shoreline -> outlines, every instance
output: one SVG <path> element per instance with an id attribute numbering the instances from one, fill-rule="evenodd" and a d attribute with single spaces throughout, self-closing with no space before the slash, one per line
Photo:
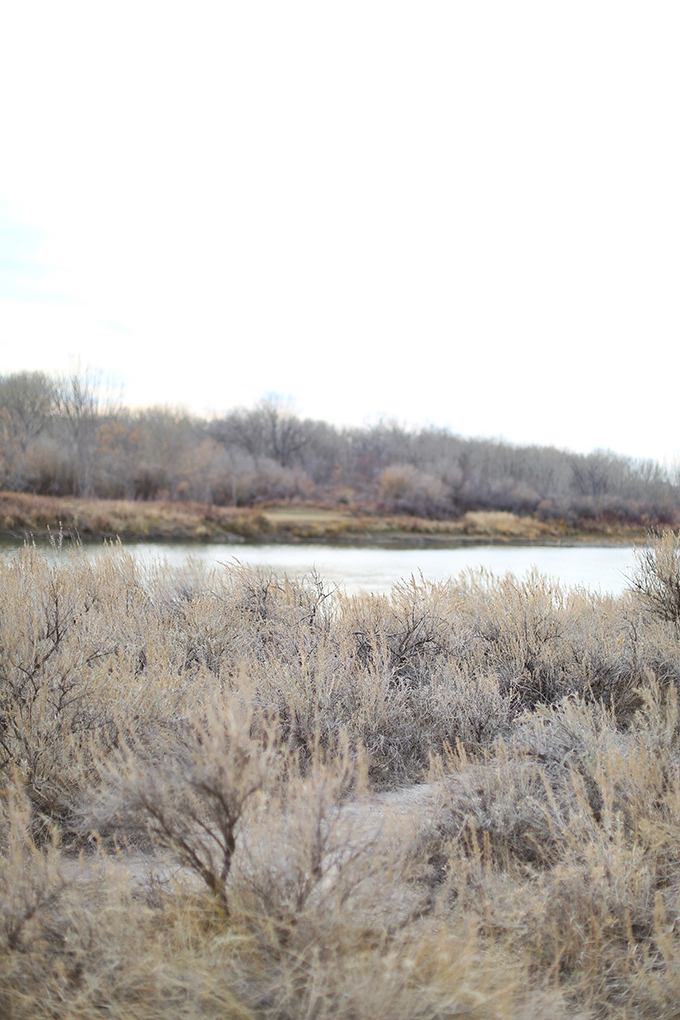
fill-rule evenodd
<path id="1" fill-rule="evenodd" d="M 143 502 L 43 496 L 0 491 L 0 541 L 4 543 L 81 543 L 88 546 L 105 542 L 144 543 L 178 543 L 197 546 L 218 544 L 287 545 L 311 544 L 361 548 L 452 548 L 479 545 L 570 547 L 632 545 L 646 542 L 656 521 L 644 526 L 590 520 L 587 527 L 575 527 L 562 520 L 541 520 L 531 516 L 522 517 L 503 511 L 470 511 L 457 520 L 372 515 L 357 508 L 324 505 L 317 502 L 267 505 L 247 508 L 222 507 L 197 503 Z"/>

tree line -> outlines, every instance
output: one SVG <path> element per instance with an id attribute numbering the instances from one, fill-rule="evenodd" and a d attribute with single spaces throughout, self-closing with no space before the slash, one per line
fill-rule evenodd
<path id="1" fill-rule="evenodd" d="M 24 372 L 0 376 L 0 484 L 4 489 L 48 495 L 140 500 L 190 500 L 208 504 L 250 506 L 267 501 L 298 498 L 315 499 L 360 506 L 363 510 L 453 519 L 471 509 L 493 509 L 577 521 L 596 517 L 640 523 L 675 523 L 680 507 L 680 477 L 653 461 L 629 458 L 603 450 L 581 455 L 551 447 L 519 446 L 496 440 L 464 438 L 440 427 L 410 429 L 388 421 L 365 427 L 339 428 L 326 422 L 301 418 L 283 400 L 271 395 L 253 407 L 236 409 L 208 420 L 165 406 L 133 411 L 111 395 L 96 372 L 88 369 L 57 377 L 40 372 Z"/>

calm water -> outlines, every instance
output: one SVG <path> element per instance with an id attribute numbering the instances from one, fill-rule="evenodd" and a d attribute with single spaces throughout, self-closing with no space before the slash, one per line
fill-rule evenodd
<path id="1" fill-rule="evenodd" d="M 509 571 L 521 578 L 534 568 L 570 587 L 582 586 L 592 590 L 617 594 L 623 591 L 634 565 L 633 547 L 515 547 L 481 546 L 450 549 L 376 549 L 302 545 L 289 546 L 273 545 L 220 545 L 202 546 L 145 544 L 127 547 L 143 561 L 166 560 L 171 565 L 182 565 L 189 555 L 210 564 L 250 564 L 271 566 L 278 574 L 300 577 L 314 570 L 325 580 L 338 584 L 349 593 L 365 590 L 387 592 L 398 581 L 422 573 L 426 580 L 441 581 L 471 568 L 481 567 L 501 576 Z"/>
<path id="2" fill-rule="evenodd" d="M 471 569 L 483 568 L 497 576 L 511 572 L 520 579 L 533 569 L 570 587 L 584 587 L 604 593 L 619 594 L 625 589 L 634 566 L 634 555 L 632 546 L 606 547 L 523 547 L 479 546 L 450 549 L 411 549 L 353 548 L 313 545 L 238 545 L 130 544 L 125 548 L 142 562 L 165 561 L 172 566 L 182 566 L 190 556 L 211 565 L 250 564 L 272 567 L 279 575 L 302 577 L 314 571 L 327 581 L 338 585 L 349 594 L 362 590 L 387 593 L 396 582 L 422 574 L 426 580 L 442 581 Z M 3 543 L 0 554 L 11 555 L 17 552 L 17 545 Z"/>

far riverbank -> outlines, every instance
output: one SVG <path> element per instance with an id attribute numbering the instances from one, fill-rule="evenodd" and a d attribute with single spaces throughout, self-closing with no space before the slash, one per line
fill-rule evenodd
<path id="1" fill-rule="evenodd" d="M 630 545 L 645 541 L 649 528 L 594 519 L 576 528 L 561 520 L 541 520 L 500 511 L 471 511 L 456 520 L 437 520 L 408 516 L 375 516 L 348 506 L 298 502 L 245 508 L 223 507 L 190 502 L 100 500 L 41 496 L 23 493 L 0 492 L 0 535 L 1 539 L 38 542 L 58 539 L 68 541 L 97 542 L 117 540 L 135 542 L 231 543 L 274 544 L 317 543 L 342 545 L 405 548 L 453 548 L 473 544 L 528 545 Z"/>

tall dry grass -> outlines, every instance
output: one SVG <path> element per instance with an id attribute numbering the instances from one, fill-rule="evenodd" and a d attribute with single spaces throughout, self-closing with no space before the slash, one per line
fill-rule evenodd
<path id="1" fill-rule="evenodd" d="M 541 577 L 494 579 L 477 573 L 435 585 L 413 578 L 386 596 L 344 597 L 313 576 L 303 583 L 278 578 L 267 570 L 141 567 L 119 546 L 89 557 L 77 550 L 44 554 L 31 546 L 0 564 L 0 1013 L 15 1018 L 214 1017 L 374 1020 L 457 1018 L 677 1017 L 680 1007 L 680 652 L 675 611 L 677 540 L 665 534 L 642 554 L 628 594 L 616 599 L 563 589 Z"/>

